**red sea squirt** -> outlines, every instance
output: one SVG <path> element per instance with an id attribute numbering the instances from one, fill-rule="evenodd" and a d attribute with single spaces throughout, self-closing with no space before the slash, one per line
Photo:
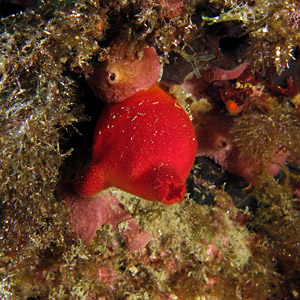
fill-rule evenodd
<path id="1" fill-rule="evenodd" d="M 84 196 L 92 196 L 111 185 L 151 201 L 158 201 L 168 204 L 176 203 L 183 199 L 185 192 L 185 181 L 193 164 L 197 149 L 197 143 L 193 126 L 185 111 L 177 104 L 175 100 L 157 86 L 154 86 L 138 92 L 120 103 L 106 105 L 99 118 L 95 129 L 92 162 L 87 170 L 77 183 L 77 191 Z"/>
<path id="2" fill-rule="evenodd" d="M 251 183 L 254 183 L 257 178 L 257 169 L 260 161 L 247 159 L 242 157 L 238 148 L 233 141 L 233 136 L 230 130 L 231 130 L 233 123 L 233 118 L 221 109 L 215 109 L 201 115 L 202 124 L 196 128 L 196 134 L 198 142 L 198 151 L 197 156 L 205 156 L 212 159 L 223 168 L 223 169 L 242 177 Z M 274 154 L 272 162 L 265 162 L 268 167 L 269 174 L 276 176 L 280 169 L 280 164 L 282 164 L 286 161 L 288 154 L 280 151 Z"/>
<path id="3" fill-rule="evenodd" d="M 126 54 L 129 56 L 135 56 L 130 58 L 122 58 L 118 57 L 118 44 L 113 44 L 111 52 L 111 58 L 103 63 L 93 66 L 91 71 L 87 75 L 87 79 L 91 88 L 93 91 L 95 96 L 108 103 L 112 103 L 121 102 L 138 92 L 155 84 L 159 78 L 161 69 L 160 63 L 155 48 L 151 47 L 145 48 L 143 54 L 140 58 L 135 54 Z"/>

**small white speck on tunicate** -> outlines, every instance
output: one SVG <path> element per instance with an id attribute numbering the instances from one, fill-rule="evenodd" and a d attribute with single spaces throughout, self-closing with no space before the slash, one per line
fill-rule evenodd
<path id="1" fill-rule="evenodd" d="M 99 136 L 101 133 L 101 129 L 98 133 Z"/>
<path id="2" fill-rule="evenodd" d="M 131 123 L 132 122 L 139 116 L 135 116 L 131 119 Z"/>

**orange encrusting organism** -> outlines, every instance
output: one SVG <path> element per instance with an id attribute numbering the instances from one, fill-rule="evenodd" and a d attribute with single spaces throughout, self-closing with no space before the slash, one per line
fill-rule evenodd
<path id="1" fill-rule="evenodd" d="M 238 106 L 237 106 L 236 102 L 235 102 L 231 100 L 230 100 L 226 102 L 226 104 L 229 110 L 234 112 L 237 111 Z"/>
<path id="2" fill-rule="evenodd" d="M 106 188 L 113 186 L 149 200 L 172 204 L 178 202 L 183 199 L 185 192 L 185 181 L 193 164 L 197 149 L 197 143 L 193 126 L 187 115 L 175 100 L 157 86 L 154 86 L 148 89 L 140 91 L 120 103 L 107 105 L 100 116 L 94 132 L 94 139 L 92 163 L 85 173 L 79 180 L 77 184 L 77 190 L 82 195 L 89 196 L 94 195 Z"/>

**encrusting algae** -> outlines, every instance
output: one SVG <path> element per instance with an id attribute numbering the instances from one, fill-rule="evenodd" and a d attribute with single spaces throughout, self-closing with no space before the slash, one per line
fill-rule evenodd
<path id="1" fill-rule="evenodd" d="M 299 76 L 299 3 L 295 1 L 201 1 L 159 0 L 99 1 L 95 0 L 34 2 L 1 2 L 0 39 L 0 193 L 1 197 L 0 298 L 8 299 L 254 299 L 286 300 L 299 298 L 300 240 L 299 202 L 300 198 Z M 219 160 L 200 151 L 187 181 L 185 198 L 182 202 L 171 205 L 148 201 L 114 188 L 104 192 L 100 197 L 115 197 L 129 217 L 118 222 L 118 230 L 109 224 L 102 224 L 90 244 L 83 243 L 73 231 L 75 224 L 71 224 L 71 212 L 66 207 L 62 191 L 68 191 L 91 157 L 93 130 L 104 104 L 94 97 L 86 79 L 93 66 L 111 59 L 117 43 L 122 58 L 125 50 L 138 60 L 146 47 L 152 47 L 157 51 L 163 69 L 158 87 L 173 96 L 186 111 L 196 128 L 206 126 L 209 114 L 215 113 L 229 128 L 211 149 L 226 156 Z M 132 220 L 151 238 L 146 247 L 133 252 L 129 251 L 124 240 L 117 232 L 128 232 Z M 237 153 L 235 163 L 243 162 L 243 168 L 252 168 L 253 177 L 242 179 L 232 166 L 221 165 L 233 150 Z M 221 122 L 214 125 L 215 130 L 219 130 Z M 276 173 L 268 168 L 276 165 Z"/>

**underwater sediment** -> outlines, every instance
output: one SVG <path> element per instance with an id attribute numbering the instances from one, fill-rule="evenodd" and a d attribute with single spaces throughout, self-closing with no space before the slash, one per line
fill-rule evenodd
<path id="1" fill-rule="evenodd" d="M 162 0 L 98 1 L 94 0 L 38 2 L 1 1 L 0 38 L 0 196 L 1 245 L 0 250 L 0 297 L 5 299 L 286 299 L 300 298 L 300 222 L 299 218 L 300 202 L 300 90 L 299 83 L 300 3 L 296 1 L 214 1 Z M 190 166 L 181 169 L 181 165 L 194 150 L 177 158 L 175 171 L 180 170 L 180 185 L 171 182 L 167 199 L 177 196 L 175 204 L 167 205 L 154 198 L 146 200 L 148 194 L 138 186 L 127 187 L 126 167 L 119 168 L 121 189 L 110 187 L 94 197 L 78 194 L 78 180 L 94 155 L 95 127 L 101 113 L 108 111 L 108 98 L 116 93 L 121 96 L 134 89 L 133 94 L 154 84 L 161 94 L 168 94 L 178 110 L 188 115 L 183 126 L 193 125 L 198 147 L 194 164 L 184 186 L 181 182 Z M 172 165 L 165 153 L 175 152 L 180 143 L 171 138 L 148 139 L 156 143 L 155 153 L 146 148 L 151 144 L 132 138 L 134 152 L 142 153 L 135 162 L 128 165 L 135 173 L 157 157 Z M 157 179 L 169 182 L 174 176 L 169 166 L 154 176 L 151 188 L 156 189 Z M 166 113 L 164 122 L 178 134 L 178 120 Z M 141 132 L 151 132 L 155 119 L 140 123 Z M 110 142 L 108 135 L 104 145 L 109 153 L 116 144 L 126 148 L 126 143 Z M 94 70 L 100 70 L 96 82 L 91 80 Z M 159 135 L 166 128 L 161 128 L 152 134 Z M 184 143 L 189 140 L 183 132 L 183 139 Z M 138 114 L 129 120 L 137 121 Z M 98 180 L 98 172 L 91 179 Z M 145 195 L 145 200 L 134 195 Z M 124 130 L 136 130 L 126 126 Z"/>

